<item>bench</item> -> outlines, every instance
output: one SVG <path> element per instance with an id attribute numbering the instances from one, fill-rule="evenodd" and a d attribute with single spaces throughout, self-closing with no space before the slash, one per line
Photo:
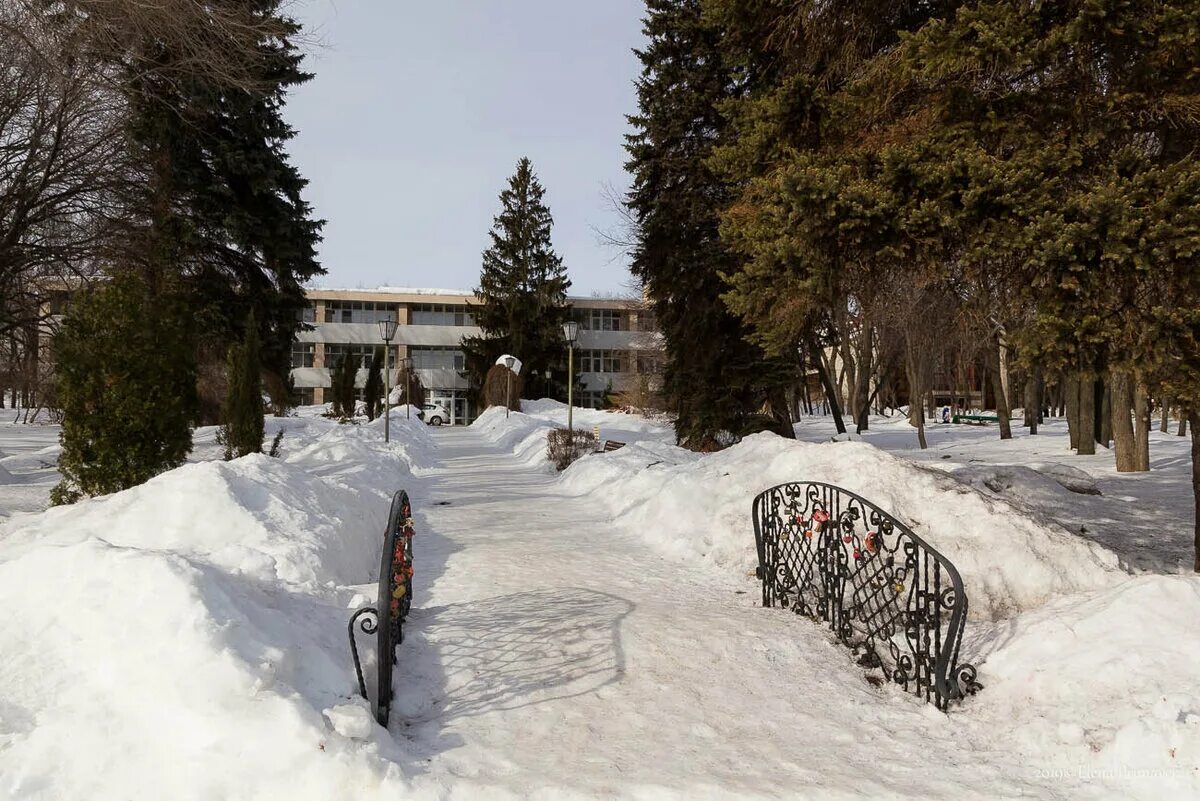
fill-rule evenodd
<path id="1" fill-rule="evenodd" d="M 983 424 L 984 423 L 999 423 L 999 415 L 963 414 L 957 414 L 952 417 L 952 423 L 971 422 Z"/>
<path id="2" fill-rule="evenodd" d="M 598 448 L 596 452 L 601 453 L 605 453 L 614 451 L 624 447 L 627 443 L 611 440 L 603 440 Z"/>

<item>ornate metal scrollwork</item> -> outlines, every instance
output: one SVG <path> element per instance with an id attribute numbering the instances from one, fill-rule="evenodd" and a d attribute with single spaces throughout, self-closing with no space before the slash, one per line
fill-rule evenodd
<path id="1" fill-rule="evenodd" d="M 395 647 L 403 642 L 403 625 L 411 608 L 412 598 L 413 557 L 412 542 L 414 534 L 411 506 L 407 493 L 401 489 L 393 498 L 384 537 L 378 586 L 378 607 L 362 607 L 353 614 L 348 625 L 351 649 L 361 695 L 368 697 L 356 643 L 354 627 L 357 620 L 362 633 L 376 635 L 378 653 L 376 695 L 373 705 L 375 716 L 381 725 L 387 726 L 393 693 L 392 673 L 396 662 Z M 381 616 L 378 608 L 387 609 L 386 617 Z"/>
<path id="2" fill-rule="evenodd" d="M 859 655 L 860 666 L 879 670 L 889 680 L 946 710 L 949 704 L 981 689 L 973 666 L 957 661 L 967 610 L 967 598 L 957 568 L 901 522 L 858 495 L 832 485 L 815 482 L 794 482 L 771 488 L 755 498 L 753 511 L 763 606 L 780 606 L 829 624 L 835 636 Z"/>

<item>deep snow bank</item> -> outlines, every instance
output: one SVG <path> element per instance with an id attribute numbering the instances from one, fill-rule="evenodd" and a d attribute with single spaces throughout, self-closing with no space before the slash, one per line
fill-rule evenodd
<path id="1" fill-rule="evenodd" d="M 1070 776 L 1091 775 L 1123 789 L 1122 798 L 1179 798 L 1200 796 L 1200 686 L 1194 677 L 1200 654 L 1195 622 L 1200 618 L 1200 578 L 1189 576 L 1143 576 L 1127 580 L 1111 588 L 1055 599 L 1041 608 L 998 624 L 968 627 L 964 650 L 982 661 L 985 689 L 969 702 L 967 714 L 1005 734 L 1008 744 L 1027 753 L 1053 755 L 1053 769 Z"/>
<path id="2" fill-rule="evenodd" d="M 808 444 L 761 433 L 723 451 L 702 457 L 679 448 L 658 445 L 650 449 L 637 446 L 579 461 L 565 472 L 563 482 L 569 492 L 591 493 L 608 505 L 619 522 L 636 530 L 667 553 L 751 573 L 756 565 L 751 514 L 752 499 L 762 490 L 787 481 L 812 480 L 835 484 L 860 494 L 903 520 L 959 567 L 968 591 L 973 618 L 996 619 L 1039 606 L 1055 595 L 1109 585 L 1121 577 L 1115 555 L 1056 526 L 1036 520 L 1003 499 L 989 497 L 943 473 L 928 469 L 860 442 Z"/>
<path id="3" fill-rule="evenodd" d="M 424 431 L 393 420 L 393 443 L 384 446 L 378 426 L 339 426 L 331 421 L 287 419 L 281 459 L 256 454 L 236 461 L 188 464 L 128 491 L 13 521 L 0 536 L 0 763 L 0 798 L 292 798 L 393 797 L 402 790 L 396 747 L 386 735 L 365 749 L 333 729 L 368 738 L 380 733 L 359 701 L 345 641 L 345 623 L 356 585 L 372 581 L 378 568 L 379 543 L 392 490 L 405 486 L 419 494 L 418 472 L 433 448 Z"/>
<path id="4" fill-rule="evenodd" d="M 550 472 L 554 470 L 546 458 L 546 433 L 554 428 L 567 427 L 567 405 L 550 399 L 522 400 L 521 412 L 512 411 L 507 416 L 503 407 L 488 408 L 472 423 L 472 428 L 494 444 L 506 450 L 511 450 L 524 462 Z M 673 442 L 675 437 L 669 424 L 630 414 L 576 407 L 572 413 L 572 425 L 579 430 L 599 430 L 600 438 L 628 443 Z"/>

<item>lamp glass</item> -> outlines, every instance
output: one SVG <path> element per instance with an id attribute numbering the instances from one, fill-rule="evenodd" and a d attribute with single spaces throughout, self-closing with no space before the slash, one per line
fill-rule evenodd
<path id="1" fill-rule="evenodd" d="M 515 357 L 511 356 L 506 356 L 504 359 L 505 366 L 510 370 L 512 370 L 514 366 L 516 361 Z"/>
<path id="2" fill-rule="evenodd" d="M 578 322 L 574 321 L 569 321 L 563 324 L 563 334 L 565 339 L 569 344 L 573 344 L 577 338 L 579 326 Z"/>
<path id="3" fill-rule="evenodd" d="M 396 320 L 388 319 L 378 321 L 378 324 L 381 337 L 385 342 L 389 342 L 393 339 L 396 332 L 397 325 Z"/>

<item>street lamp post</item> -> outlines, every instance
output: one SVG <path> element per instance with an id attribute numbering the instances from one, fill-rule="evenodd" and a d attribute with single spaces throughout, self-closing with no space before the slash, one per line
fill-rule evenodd
<path id="1" fill-rule="evenodd" d="M 579 324 L 575 321 L 568 321 L 563 324 L 563 334 L 568 347 L 568 412 L 567 429 L 572 432 L 571 436 L 573 442 L 573 350 L 578 334 Z"/>
<path id="2" fill-rule="evenodd" d="M 399 360 L 399 365 L 404 374 L 406 384 L 405 389 L 405 397 L 406 419 L 411 419 L 411 383 L 412 361 L 411 357 L 404 357 Z"/>
<path id="3" fill-rule="evenodd" d="M 384 342 L 385 353 L 384 366 L 387 377 L 385 384 L 385 442 L 390 442 L 390 392 L 391 388 L 390 371 L 388 367 L 390 344 L 396 333 L 397 323 L 394 319 L 385 319 L 378 321 L 380 335 Z"/>
<path id="4" fill-rule="evenodd" d="M 516 358 L 512 356 L 506 356 L 502 358 L 508 371 L 507 378 L 507 385 L 505 402 L 506 412 L 506 419 L 509 417 L 511 404 L 511 381 L 513 373 L 513 369 L 516 363 Z"/>

